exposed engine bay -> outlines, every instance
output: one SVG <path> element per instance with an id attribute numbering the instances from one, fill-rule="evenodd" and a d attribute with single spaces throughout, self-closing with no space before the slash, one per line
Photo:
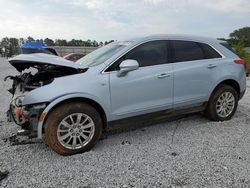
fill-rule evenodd
<path id="1" fill-rule="evenodd" d="M 33 130 L 31 129 L 36 129 L 36 126 L 31 126 L 37 124 L 42 111 L 46 106 L 46 104 L 37 104 L 34 106 L 23 106 L 22 102 L 26 94 L 31 91 L 35 89 L 52 83 L 55 78 L 77 74 L 85 72 L 89 68 L 76 68 L 72 62 L 62 62 L 62 66 L 59 62 L 53 63 L 32 61 L 16 60 L 18 58 L 14 58 L 9 60 L 10 64 L 12 64 L 20 73 L 20 75 L 14 76 L 6 76 L 5 81 L 9 79 L 13 80 L 12 87 L 8 91 L 12 94 L 12 98 L 8 112 L 7 111 L 9 121 L 14 121 L 18 125 L 22 126 L 22 129 Z M 30 70 L 31 67 L 35 70 Z"/>
<path id="2" fill-rule="evenodd" d="M 85 72 L 82 70 L 66 67 L 55 66 L 47 65 L 41 65 L 36 67 L 38 71 L 36 73 L 26 72 L 19 74 L 21 75 L 15 76 L 8 76 L 5 78 L 5 82 L 7 79 L 12 79 L 13 83 L 12 88 L 8 90 L 11 94 L 15 95 L 17 93 L 23 93 L 51 83 L 54 79 L 60 77 L 75 74 Z"/>

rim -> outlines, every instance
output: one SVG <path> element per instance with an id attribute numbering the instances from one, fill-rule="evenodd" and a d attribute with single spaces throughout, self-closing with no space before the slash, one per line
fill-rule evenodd
<path id="1" fill-rule="evenodd" d="M 217 113 L 219 116 L 224 118 L 229 116 L 233 111 L 235 106 L 235 99 L 234 95 L 230 92 L 223 92 L 218 99 L 216 105 L 216 109 Z"/>
<path id="2" fill-rule="evenodd" d="M 57 130 L 57 137 L 60 144 L 66 148 L 71 149 L 79 149 L 83 147 L 88 144 L 91 140 L 94 134 L 95 128 L 93 120 L 87 115 L 83 113 L 74 113 L 64 118 L 60 123 Z"/>

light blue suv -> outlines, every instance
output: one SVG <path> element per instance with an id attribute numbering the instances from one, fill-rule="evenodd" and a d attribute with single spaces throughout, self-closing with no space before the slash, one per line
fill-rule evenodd
<path id="1" fill-rule="evenodd" d="M 9 91 L 14 95 L 10 105 L 9 115 L 22 129 L 18 133 L 40 138 L 44 137 L 49 146 L 56 152 L 62 155 L 69 155 L 90 150 L 96 143 L 107 126 L 122 122 L 133 123 L 132 118 L 148 120 L 156 116 L 162 116 L 174 112 L 178 113 L 203 112 L 210 119 L 216 121 L 222 121 L 231 119 L 237 108 L 238 102 L 242 97 L 246 89 L 246 82 L 244 66 L 245 62 L 236 55 L 226 42 L 213 39 L 189 36 L 165 35 L 156 35 L 120 42 L 114 42 L 91 53 L 74 63 L 53 55 L 41 54 L 20 55 L 8 60 L 22 74 L 18 76 L 9 76 L 14 82 L 13 86 Z M 23 71 L 31 67 L 38 69 L 35 73 Z"/>

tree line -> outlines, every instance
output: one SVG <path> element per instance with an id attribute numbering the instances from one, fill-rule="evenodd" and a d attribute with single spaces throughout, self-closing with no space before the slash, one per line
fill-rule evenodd
<path id="1" fill-rule="evenodd" d="M 43 42 L 47 44 L 49 46 L 77 46 L 96 47 L 103 46 L 111 42 L 114 40 L 102 42 L 98 42 L 95 40 L 88 40 L 84 41 L 84 40 L 73 39 L 69 41 L 68 41 L 64 39 L 58 39 L 54 40 L 49 38 L 41 39 L 35 39 L 31 37 L 26 38 L 10 38 L 6 37 L 0 40 L 0 56 L 5 57 L 10 57 L 19 53 L 19 46 L 23 44 L 27 41 L 34 41 Z M 238 29 L 229 34 L 229 38 L 228 39 L 222 38 L 219 39 L 224 40 L 228 42 L 231 46 L 235 48 L 238 54 L 243 58 L 249 58 L 249 54 L 245 54 L 247 53 L 243 51 L 245 47 L 250 47 L 250 27 L 244 27 L 239 29 Z"/>
<path id="2" fill-rule="evenodd" d="M 35 39 L 31 37 L 23 38 L 14 38 L 4 37 L 6 38 L 2 38 L 0 42 L 0 56 L 5 57 L 10 57 L 19 53 L 19 47 L 26 42 L 29 41 L 43 42 L 49 46 L 77 46 L 96 47 L 103 46 L 108 44 L 114 41 L 114 40 L 107 41 L 103 42 L 102 41 L 98 42 L 95 40 L 91 40 L 89 39 L 85 41 L 83 40 L 71 39 L 73 40 L 58 39 L 54 40 L 49 38 L 41 39 Z"/>
<path id="3" fill-rule="evenodd" d="M 227 41 L 234 49 L 239 57 L 245 60 L 248 66 L 248 70 L 250 73 L 250 53 L 248 53 L 245 51 L 245 47 L 250 47 L 250 27 L 244 27 L 239 29 L 234 31 L 235 32 L 230 33 L 229 38 Z"/>

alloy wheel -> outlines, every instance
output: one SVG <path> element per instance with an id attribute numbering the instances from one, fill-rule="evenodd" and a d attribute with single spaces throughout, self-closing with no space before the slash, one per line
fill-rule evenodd
<path id="1" fill-rule="evenodd" d="M 95 126 L 93 120 L 87 115 L 83 113 L 74 113 L 64 118 L 60 123 L 57 130 L 57 138 L 61 145 L 68 149 L 74 150 L 75 149 L 79 149 L 83 147 L 88 144 L 91 140 L 94 134 L 95 130 Z"/>

